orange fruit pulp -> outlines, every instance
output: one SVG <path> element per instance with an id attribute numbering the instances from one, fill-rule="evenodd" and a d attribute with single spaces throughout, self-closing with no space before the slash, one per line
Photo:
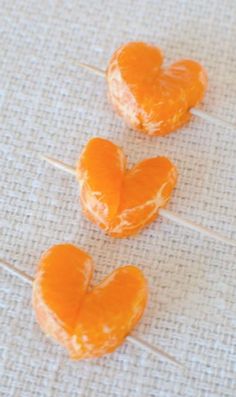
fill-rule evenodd
<path id="1" fill-rule="evenodd" d="M 159 48 L 143 42 L 130 42 L 120 47 L 113 55 L 109 63 L 106 73 L 109 97 L 114 108 L 124 119 L 127 124 L 132 128 L 150 135 L 165 135 L 175 130 L 180 127 L 190 119 L 190 109 L 198 104 L 202 99 L 205 93 L 207 86 L 207 75 L 205 70 L 198 62 L 189 59 L 185 59 L 175 62 L 168 68 L 163 68 L 163 55 Z"/>
<path id="2" fill-rule="evenodd" d="M 75 359 L 94 358 L 113 352 L 117 347 L 121 345 L 126 337 L 141 318 L 146 305 L 148 292 L 147 282 L 141 270 L 131 265 L 124 266 L 115 270 L 94 288 L 90 284 L 93 274 L 94 265 L 91 257 L 80 249 L 70 244 L 61 244 L 52 247 L 41 257 L 33 285 L 33 305 L 38 323 L 43 331 L 54 339 L 68 350 L 70 356 Z"/>
<path id="3" fill-rule="evenodd" d="M 166 157 L 156 157 L 144 160 L 127 171 L 125 157 L 122 150 L 115 144 L 107 140 L 100 138 L 93 138 L 88 143 L 82 153 L 77 165 L 77 174 L 80 185 L 80 197 L 83 210 L 88 219 L 95 223 L 109 235 L 113 237 L 127 237 L 135 234 L 157 218 L 159 208 L 165 207 L 169 200 L 172 192 L 176 184 L 177 176 L 177 172 L 175 167 Z"/>

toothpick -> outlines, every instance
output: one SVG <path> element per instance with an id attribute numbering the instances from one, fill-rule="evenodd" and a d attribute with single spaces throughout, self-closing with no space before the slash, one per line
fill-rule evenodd
<path id="1" fill-rule="evenodd" d="M 173 221 L 192 230 L 196 231 L 204 235 L 219 241 L 233 246 L 236 247 L 236 241 L 232 239 L 222 235 L 219 233 L 209 229 L 196 223 L 189 220 L 183 218 L 174 212 L 162 208 L 159 210 L 159 214 L 165 218 L 169 220 Z"/>
<path id="2" fill-rule="evenodd" d="M 209 237 L 213 239 L 236 247 L 236 241 L 223 235 L 219 233 L 202 226 L 190 220 L 186 219 L 179 215 L 174 212 L 161 208 L 159 211 L 159 215 L 180 225 L 184 226 L 189 229 Z M 51 157 L 47 156 L 39 156 L 43 159 L 55 167 L 66 172 L 76 176 L 76 170 L 71 166 L 66 164 L 61 161 Z"/>
<path id="3" fill-rule="evenodd" d="M 137 336 L 128 335 L 127 337 L 126 335 L 126 340 L 154 355 L 161 357 L 166 359 L 172 363 L 184 369 L 185 367 L 173 357 L 166 352 L 159 348 L 155 346 L 154 346 L 147 342 L 142 340 L 142 339 L 135 337 Z M 2 259 L 0 259 L 0 267 L 10 273 L 17 277 L 23 281 L 31 285 L 32 285 L 33 281 L 34 281 L 33 277 L 32 277 L 14 266 Z"/>
<path id="4" fill-rule="evenodd" d="M 195 108 L 191 108 L 190 111 L 191 114 L 200 118 L 206 121 L 211 124 L 211 123 L 219 126 L 231 129 L 236 129 L 236 125 L 234 125 L 222 119 L 215 116 L 211 115 L 200 109 Z"/>
<path id="5" fill-rule="evenodd" d="M 200 118 L 210 123 L 223 127 L 232 129 L 236 129 L 236 125 L 234 125 L 213 115 L 211 115 L 200 109 L 194 108 L 192 108 L 189 110 L 191 114 Z M 78 66 L 79 66 L 92 72 L 96 74 L 101 77 L 105 78 L 106 74 L 105 71 L 91 65 L 85 63 L 77 62 Z"/>
<path id="6" fill-rule="evenodd" d="M 79 62 L 77 64 L 81 67 L 88 70 L 93 72 L 95 74 L 104 78 L 105 78 L 105 71 L 103 71 L 103 70 L 88 64 Z"/>
<path id="7" fill-rule="evenodd" d="M 180 363 L 172 356 L 168 353 L 165 352 L 161 349 L 141 339 L 136 336 L 129 335 L 125 338 L 134 345 L 139 347 L 144 348 L 149 352 L 153 354 L 160 355 L 180 367 L 183 368 L 185 367 Z"/>
<path id="8" fill-rule="evenodd" d="M 32 277 L 19 269 L 18 270 L 15 266 L 0 258 L 0 267 L 6 270 L 10 273 L 19 278 L 25 282 L 29 284 L 32 284 L 33 280 L 33 277 Z"/>
<path id="9" fill-rule="evenodd" d="M 71 166 L 66 164 L 61 161 L 48 156 L 42 155 L 40 155 L 40 158 L 46 161 L 54 167 L 71 174 L 74 176 L 76 176 L 76 170 Z"/>

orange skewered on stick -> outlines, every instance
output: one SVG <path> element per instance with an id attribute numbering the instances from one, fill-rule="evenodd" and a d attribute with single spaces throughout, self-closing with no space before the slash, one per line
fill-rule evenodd
<path id="1" fill-rule="evenodd" d="M 173 212 L 166 209 L 165 207 L 169 200 L 173 189 L 176 183 L 176 168 L 167 158 L 159 157 L 144 160 L 136 165 L 130 170 L 126 170 L 125 158 L 122 150 L 118 146 L 107 140 L 100 138 L 92 138 L 85 147 L 81 155 L 76 170 L 75 168 L 60 161 L 47 156 L 42 156 L 42 158 L 54 166 L 78 178 L 80 185 L 80 194 L 82 207 L 85 214 L 91 221 L 95 223 L 109 235 L 113 237 L 124 237 L 135 234 L 148 224 L 155 220 L 158 215 L 175 222 L 190 229 L 214 239 L 236 247 L 236 241 L 186 219 Z"/>
<path id="2" fill-rule="evenodd" d="M 205 70 L 198 62 L 187 59 L 181 60 L 173 64 L 167 69 L 162 67 L 163 60 L 163 56 L 159 48 L 153 46 L 142 42 L 131 42 L 122 46 L 113 54 L 107 68 L 106 72 L 96 67 L 78 61 L 78 65 L 91 71 L 102 77 L 106 78 L 108 85 L 108 94 L 114 109 L 118 114 L 122 116 L 127 125 L 134 129 L 150 135 L 165 135 L 177 129 L 189 120 L 191 115 L 199 117 L 210 123 L 228 128 L 235 128 L 235 126 L 217 117 L 210 115 L 204 111 L 195 107 L 197 106 L 204 96 L 207 86 L 207 75 Z"/>
<path id="3" fill-rule="evenodd" d="M 130 335 L 130 332 L 142 316 L 147 301 L 147 284 L 143 274 L 137 267 L 129 265 L 121 267 L 112 272 L 103 282 L 93 288 L 88 290 L 94 267 L 91 257 L 80 249 L 70 244 L 62 244 L 51 247 L 41 258 L 35 279 L 4 260 L 0 259 L 0 267 L 18 277 L 25 282 L 33 286 L 33 305 L 38 323 L 44 332 L 66 348 L 71 358 L 78 359 L 98 357 L 113 351 L 126 340 L 152 354 L 163 357 L 178 366 L 185 368 L 176 359 L 161 349 L 135 336 Z"/>

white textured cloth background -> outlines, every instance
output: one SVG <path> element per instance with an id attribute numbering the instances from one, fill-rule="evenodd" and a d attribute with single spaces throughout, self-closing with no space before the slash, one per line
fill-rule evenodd
<path id="1" fill-rule="evenodd" d="M 72 362 L 67 358 L 66 352 L 44 336 L 36 324 L 31 305 L 31 288 L 1 269 L 1 330 L 0 334 L 1 354 L 1 378 L 0 395 L 6 397 L 68 396 L 73 397 L 180 397 L 234 397 L 236 393 L 236 249 L 202 237 L 170 222 L 159 219 L 135 238 L 116 240 L 108 238 L 82 216 L 78 200 L 78 186 L 73 177 L 53 168 L 39 159 L 39 154 L 50 154 L 71 164 L 75 163 L 84 144 L 93 136 L 107 137 L 123 147 L 131 164 L 148 156 L 166 155 L 178 166 L 180 176 L 178 185 L 168 208 L 236 239 L 236 131 L 210 125 L 196 118 L 178 132 L 163 138 L 151 138 L 129 130 L 111 110 L 107 100 L 105 80 L 75 66 L 78 60 L 105 68 L 111 53 L 122 43 L 136 39 L 154 43 L 162 48 L 168 62 L 184 57 L 191 57 L 200 61 L 207 68 L 209 75 L 209 88 L 202 108 L 231 122 L 236 122 L 236 2 L 232 0 L 179 0 L 59 1 L 0 0 L 0 61 L 1 195 L 1 256 L 33 276 L 39 258 L 43 251 L 53 244 L 66 241 L 74 243 L 90 252 L 97 264 L 96 281 L 118 266 L 129 263 L 141 266 L 150 282 L 150 301 L 144 316 L 134 333 L 150 342 L 160 346 L 185 364 L 188 369 L 186 375 L 170 364 L 126 343 L 112 355 L 94 361 Z"/>

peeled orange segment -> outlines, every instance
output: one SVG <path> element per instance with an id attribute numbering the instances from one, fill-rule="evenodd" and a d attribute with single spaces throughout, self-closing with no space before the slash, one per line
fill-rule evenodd
<path id="1" fill-rule="evenodd" d="M 78 359 L 98 357 L 113 351 L 121 344 L 141 317 L 146 304 L 148 291 L 147 283 L 142 272 L 137 268 L 130 265 L 119 268 L 98 285 L 91 289 L 90 285 L 93 269 L 93 264 L 90 256 L 73 245 L 63 244 L 51 248 L 41 259 L 33 286 L 33 305 L 39 325 L 46 334 L 52 337 L 67 349 L 71 357 Z"/>
<path id="2" fill-rule="evenodd" d="M 117 269 L 91 291 L 85 298 L 79 314 L 79 320 L 75 330 L 75 334 L 71 348 L 70 353 L 73 358 L 83 358 L 98 357 L 113 351 L 122 343 L 124 339 L 142 316 L 147 300 L 147 284 L 142 272 L 137 268 L 133 266 L 126 266 Z"/>
<path id="3" fill-rule="evenodd" d="M 82 156 L 82 162 L 80 159 L 77 166 L 78 174 L 81 189 L 80 194 L 82 208 L 84 213 L 88 219 L 95 223 L 109 235 L 115 237 L 126 237 L 135 234 L 157 217 L 158 209 L 166 205 L 176 184 L 177 176 L 176 167 L 165 157 L 147 159 L 141 162 L 128 171 L 125 167 L 118 173 L 119 183 L 119 188 L 113 189 L 115 181 L 106 175 L 105 169 L 114 168 L 113 162 L 117 162 L 116 155 L 112 160 L 111 156 L 107 159 L 104 155 L 102 144 L 109 141 L 100 140 L 100 146 L 96 145 L 96 157 L 102 159 L 100 164 L 96 165 L 105 171 L 96 171 L 97 167 L 91 165 L 94 160 L 93 151 L 84 149 Z M 112 187 L 113 197 L 111 201 L 112 205 L 112 210 L 104 212 L 104 207 L 109 206 L 108 201 L 103 202 L 105 196 L 102 191 L 104 186 L 105 192 L 110 190 L 109 183 Z M 99 186 L 100 190 L 100 198 L 99 205 L 95 204 L 94 199 L 95 193 L 90 185 L 88 189 L 85 179 L 94 181 L 94 186 Z M 94 143 L 94 139 L 88 143 L 88 147 L 92 147 Z M 119 148 L 117 147 L 120 153 L 120 157 L 124 159 L 124 156 Z M 114 143 L 112 147 L 115 153 Z M 89 163 L 89 167 L 85 166 Z M 112 217 L 108 215 L 112 213 Z"/>
<path id="4" fill-rule="evenodd" d="M 146 83 L 152 83 L 153 79 L 156 75 L 156 73 L 160 71 L 163 61 L 163 57 L 162 53 L 160 49 L 152 45 L 141 42 L 131 42 L 124 45 L 117 50 L 113 55 L 111 59 L 110 63 L 108 67 L 108 74 L 109 72 L 109 68 L 112 68 L 115 64 L 115 70 L 120 72 L 122 78 L 126 81 L 128 85 L 133 85 L 134 91 L 137 85 L 143 86 L 144 80 L 144 75 Z"/>
<path id="5" fill-rule="evenodd" d="M 84 150 L 77 166 L 77 171 L 81 186 L 81 197 L 86 196 L 86 203 L 89 212 L 95 212 L 100 214 L 101 221 L 106 222 L 112 219 L 116 213 L 120 202 L 120 192 L 125 164 L 125 159 L 120 148 L 111 142 L 101 138 L 94 138 L 89 141 Z"/>
<path id="6" fill-rule="evenodd" d="M 207 85 L 207 76 L 205 70 L 198 62 L 191 60 L 181 60 L 173 64 L 168 68 L 162 68 L 163 56 L 158 48 L 142 42 L 132 42 L 124 45 L 114 53 L 109 63 L 106 74 L 107 78 L 109 96 L 115 109 L 124 119 L 128 125 L 135 129 L 150 135 L 164 135 L 178 128 L 186 122 L 190 116 L 189 110 L 200 102 L 205 93 Z"/>
<path id="7" fill-rule="evenodd" d="M 126 173 L 124 177 L 124 181 L 122 189 L 119 211 L 116 217 L 111 224 L 110 229 L 110 234 L 115 237 L 123 236 L 127 236 L 136 232 L 156 218 L 158 213 L 158 209 L 165 206 L 169 200 L 173 189 L 176 183 L 177 175 L 176 169 L 170 161 L 164 157 L 156 157 L 145 160 L 139 163 Z"/>
<path id="8" fill-rule="evenodd" d="M 63 344 L 67 344 L 69 335 L 72 335 L 77 320 L 77 316 L 81 301 L 87 291 L 93 272 L 93 263 L 90 256 L 76 247 L 70 244 L 61 244 L 53 247 L 44 254 L 40 261 L 36 277 L 33 286 L 33 305 L 35 309 L 38 322 L 45 333 L 51 336 Z"/>

